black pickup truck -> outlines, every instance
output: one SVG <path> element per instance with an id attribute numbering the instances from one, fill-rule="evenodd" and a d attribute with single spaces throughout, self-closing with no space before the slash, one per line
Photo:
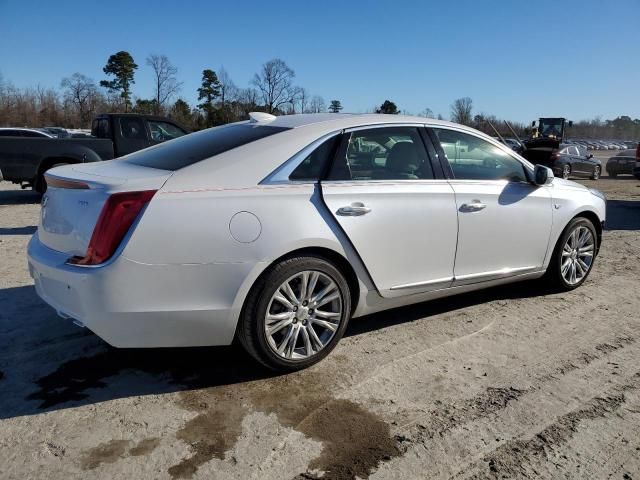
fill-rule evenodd
<path id="1" fill-rule="evenodd" d="M 92 121 L 92 138 L 71 138 L 67 139 L 47 138 L 0 137 L 0 179 L 32 187 L 42 193 L 46 188 L 43 174 L 48 169 L 59 165 L 107 160 L 123 156 L 133 152 L 187 134 L 186 130 L 172 120 L 162 117 L 134 114 L 101 114 Z"/>

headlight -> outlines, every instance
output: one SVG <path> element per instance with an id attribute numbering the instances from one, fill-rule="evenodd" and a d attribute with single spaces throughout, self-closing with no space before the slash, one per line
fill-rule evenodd
<path id="1" fill-rule="evenodd" d="M 591 188 L 589 189 L 592 194 L 606 201 L 606 199 L 605 194 L 600 191 L 596 189 L 591 189 Z"/>

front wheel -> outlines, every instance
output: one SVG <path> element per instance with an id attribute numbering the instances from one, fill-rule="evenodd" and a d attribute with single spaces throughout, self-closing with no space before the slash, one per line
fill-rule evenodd
<path id="1" fill-rule="evenodd" d="M 595 166 L 591 177 L 592 180 L 598 180 L 600 176 L 601 169 L 600 166 Z"/>
<path id="2" fill-rule="evenodd" d="M 551 260 L 547 270 L 547 277 L 558 289 L 566 291 L 574 289 L 581 285 L 586 279 L 592 268 L 597 249 L 597 236 L 595 228 L 591 221 L 581 216 L 572 220 L 565 229 L 557 243 Z"/>
<path id="3" fill-rule="evenodd" d="M 571 169 L 570 165 L 566 164 L 564 166 L 563 164 L 562 174 L 562 178 L 565 179 L 569 179 L 571 173 Z"/>
<path id="4" fill-rule="evenodd" d="M 239 322 L 237 333 L 240 342 L 250 355 L 269 368 L 281 371 L 293 371 L 305 368 L 318 362 L 328 355 L 342 337 L 350 317 L 351 305 L 349 286 L 342 272 L 326 259 L 314 256 L 303 256 L 286 259 L 277 264 L 261 277 L 251 291 L 246 301 Z"/>

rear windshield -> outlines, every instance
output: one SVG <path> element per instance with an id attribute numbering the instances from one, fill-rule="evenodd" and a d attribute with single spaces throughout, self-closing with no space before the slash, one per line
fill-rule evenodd
<path id="1" fill-rule="evenodd" d="M 259 125 L 244 123 L 218 127 L 187 135 L 129 155 L 122 160 L 137 165 L 166 170 L 174 171 L 235 148 L 286 130 L 288 128 Z"/>

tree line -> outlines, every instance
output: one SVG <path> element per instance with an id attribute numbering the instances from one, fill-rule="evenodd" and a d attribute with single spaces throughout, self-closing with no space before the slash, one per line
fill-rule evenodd
<path id="1" fill-rule="evenodd" d="M 152 54 L 145 59 L 145 66 L 153 72 L 153 92 L 149 98 L 135 97 L 132 92 L 136 72 L 139 68 L 129 52 L 121 51 L 110 56 L 102 70 L 106 77 L 98 82 L 78 72 L 62 79 L 59 89 L 38 87 L 17 88 L 3 79 L 0 71 L 0 126 L 61 126 L 69 128 L 88 128 L 95 114 L 107 112 L 129 112 L 168 116 L 192 130 L 200 129 L 246 119 L 250 111 L 262 111 L 277 115 L 300 113 L 340 112 L 343 108 L 340 100 L 333 99 L 327 104 L 322 96 L 313 94 L 295 83 L 295 71 L 282 60 L 277 58 L 265 62 L 252 78 L 246 87 L 238 87 L 224 67 L 203 70 L 200 85 L 197 90 L 197 104 L 191 106 L 180 94 L 184 85 L 178 78 L 178 70 L 166 55 Z M 520 136 L 527 136 L 531 130 L 529 125 L 516 122 L 507 123 L 493 115 L 473 112 L 473 100 L 467 96 L 452 102 L 449 119 L 453 122 L 471 126 L 491 135 L 496 135 L 496 130 L 502 135 L 513 136 L 512 129 Z M 594 119 L 575 121 L 567 135 L 576 138 L 607 138 L 640 139 L 640 120 L 624 115 L 611 120 Z M 370 112 L 389 114 L 409 113 L 387 98 L 381 105 L 371 108 Z M 416 115 L 432 118 L 444 119 L 442 114 L 435 115 L 431 109 L 426 108 Z"/>

